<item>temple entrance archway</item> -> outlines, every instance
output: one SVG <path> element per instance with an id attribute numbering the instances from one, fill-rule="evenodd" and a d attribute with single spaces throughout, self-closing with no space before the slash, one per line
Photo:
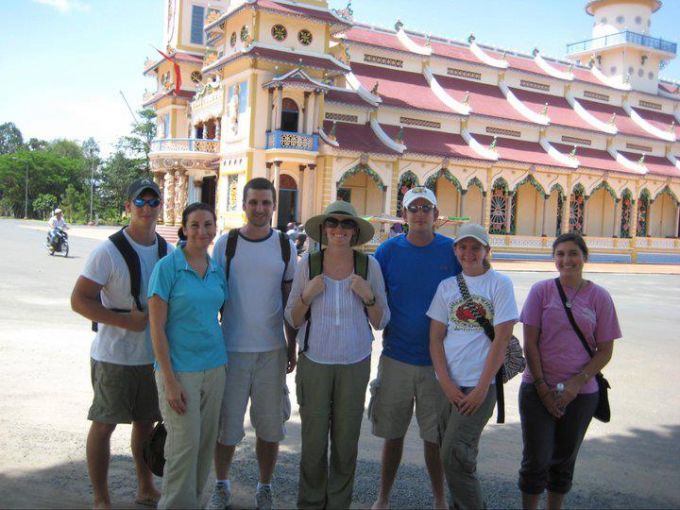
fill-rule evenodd
<path id="1" fill-rule="evenodd" d="M 297 184 L 292 176 L 285 174 L 281 174 L 279 180 L 278 192 L 279 196 L 277 204 L 278 214 L 276 228 L 285 232 L 288 223 L 298 221 L 298 193 Z"/>

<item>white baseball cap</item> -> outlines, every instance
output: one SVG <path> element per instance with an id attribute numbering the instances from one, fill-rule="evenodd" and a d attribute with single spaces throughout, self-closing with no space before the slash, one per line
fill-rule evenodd
<path id="1" fill-rule="evenodd" d="M 489 247 L 490 243 L 489 236 L 485 228 L 481 225 L 473 223 L 468 223 L 461 226 L 458 231 L 455 241 L 456 243 L 466 238 L 472 238 L 480 242 L 483 246 Z"/>
<path id="2" fill-rule="evenodd" d="M 54 210 L 54 214 L 59 214 L 63 212 L 60 208 L 57 208 Z"/>
<path id="3" fill-rule="evenodd" d="M 437 207 L 437 200 L 434 192 L 430 189 L 424 186 L 416 186 L 407 191 L 407 192 L 404 196 L 402 202 L 404 208 L 406 208 L 414 201 L 420 198 L 422 198 L 430 202 L 433 206 Z"/>

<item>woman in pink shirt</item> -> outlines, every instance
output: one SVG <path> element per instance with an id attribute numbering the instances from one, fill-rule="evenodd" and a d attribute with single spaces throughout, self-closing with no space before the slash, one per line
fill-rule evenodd
<path id="1" fill-rule="evenodd" d="M 528 365 L 523 377 L 519 398 L 524 448 L 519 477 L 523 508 L 536 510 L 541 495 L 547 487 L 548 493 L 547 509 L 560 509 L 565 493 L 571 489 L 575 462 L 578 451 L 598 403 L 598 387 L 594 376 L 610 361 L 613 350 L 613 340 L 622 337 L 613 301 L 605 289 L 583 278 L 583 268 L 588 256 L 588 249 L 582 237 L 575 233 L 567 233 L 558 237 L 553 244 L 553 256 L 560 278 L 540 281 L 531 288 L 519 319 L 524 325 L 524 348 Z M 590 356 L 571 324 L 557 286 L 559 280 L 575 320 L 594 355 Z"/>

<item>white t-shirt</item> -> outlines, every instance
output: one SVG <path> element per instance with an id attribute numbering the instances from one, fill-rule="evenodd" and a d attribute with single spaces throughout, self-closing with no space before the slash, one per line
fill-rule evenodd
<path id="1" fill-rule="evenodd" d="M 60 220 L 57 216 L 52 216 L 48 221 L 48 227 L 51 229 L 59 228 L 61 229 L 68 228 L 66 222 L 63 218 L 63 216 Z"/>
<path id="2" fill-rule="evenodd" d="M 81 275 L 103 286 L 101 293 L 102 304 L 107 308 L 127 310 L 132 309 L 134 301 L 130 291 L 130 275 L 123 256 L 111 241 L 107 239 L 90 254 Z M 91 347 L 91 356 L 94 360 L 124 365 L 144 365 L 153 363 L 153 355 L 148 325 L 144 332 L 135 332 L 106 324 L 99 324 L 97 333 Z M 152 246 L 145 246 L 137 243 L 123 230 L 126 238 L 140 258 L 141 276 L 140 302 L 145 310 L 147 301 L 147 286 L 153 269 L 158 259 L 158 251 L 157 240 Z M 168 254 L 175 248 L 168 244 Z"/>
<path id="3" fill-rule="evenodd" d="M 266 239 L 252 241 L 239 234 L 235 254 L 231 261 L 228 280 L 229 292 L 229 299 L 225 304 L 222 323 L 222 328 L 227 350 L 231 352 L 265 352 L 283 348 L 286 344 L 283 322 L 283 304 L 281 288 L 282 280 L 292 281 L 295 274 L 297 258 L 295 245 L 290 241 L 291 255 L 285 275 L 278 230 L 272 230 Z M 225 254 L 227 239 L 226 233 L 216 241 L 213 251 L 213 260 L 225 271 L 226 258 Z"/>
<path id="4" fill-rule="evenodd" d="M 459 387 L 474 387 L 478 383 L 492 343 L 475 319 L 472 313 L 462 307 L 464 302 L 455 277 L 451 277 L 442 281 L 439 285 L 427 314 L 431 318 L 447 325 L 447 333 L 443 343 L 450 376 Z M 482 316 L 486 316 L 494 326 L 507 321 L 518 320 L 518 314 L 512 282 L 507 276 L 490 269 L 485 274 L 476 277 L 464 276 L 471 298 Z"/>

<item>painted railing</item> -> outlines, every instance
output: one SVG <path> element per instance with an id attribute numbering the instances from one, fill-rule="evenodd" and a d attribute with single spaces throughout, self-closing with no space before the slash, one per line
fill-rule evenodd
<path id="1" fill-rule="evenodd" d="M 283 149 L 309 151 L 318 152 L 318 134 L 308 134 L 278 130 L 277 130 L 267 132 L 267 142 L 266 149 Z"/>
<path id="2" fill-rule="evenodd" d="M 669 53 L 677 54 L 677 44 L 669 41 L 626 30 L 621 32 L 566 45 L 568 54 L 585 52 L 594 49 L 607 47 L 627 43 L 636 44 L 645 47 L 655 49 Z"/>
<path id="3" fill-rule="evenodd" d="M 151 152 L 194 152 L 215 153 L 219 153 L 219 140 L 211 140 L 188 138 L 176 138 L 172 139 L 159 139 L 151 141 Z"/>

